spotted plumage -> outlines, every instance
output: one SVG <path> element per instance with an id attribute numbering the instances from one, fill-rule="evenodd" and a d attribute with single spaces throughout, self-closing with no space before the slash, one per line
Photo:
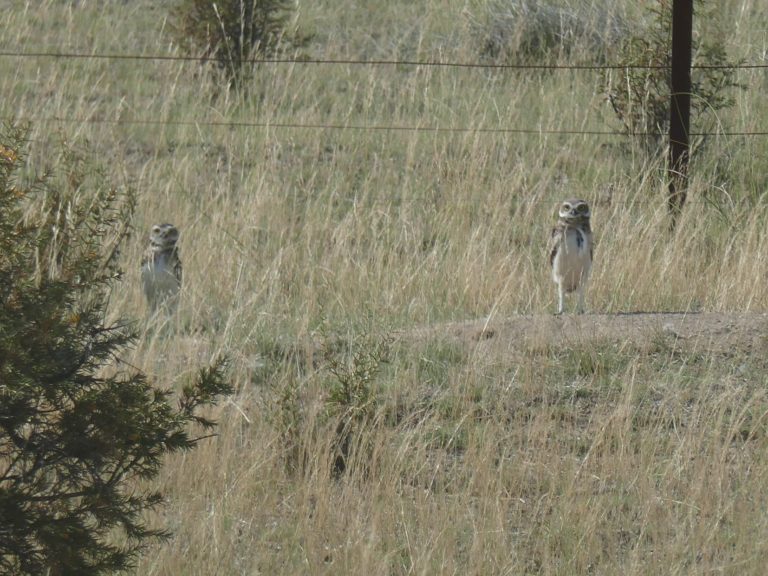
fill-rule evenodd
<path id="1" fill-rule="evenodd" d="M 588 203 L 578 199 L 567 199 L 560 205 L 558 222 L 551 232 L 549 244 L 549 260 L 552 270 L 553 281 L 558 285 L 558 314 L 563 314 L 565 306 L 565 295 L 576 291 L 578 296 L 577 312 L 584 313 L 585 288 L 588 282 L 593 260 L 593 237 L 590 223 L 591 213 Z"/>
<path id="2" fill-rule="evenodd" d="M 179 233 L 178 229 L 171 224 L 166 223 L 153 226 L 149 237 L 150 243 L 142 260 L 141 271 L 143 290 L 150 308 L 153 312 L 162 307 L 173 310 L 177 304 L 182 278 L 182 266 L 179 256 L 177 244 Z"/>

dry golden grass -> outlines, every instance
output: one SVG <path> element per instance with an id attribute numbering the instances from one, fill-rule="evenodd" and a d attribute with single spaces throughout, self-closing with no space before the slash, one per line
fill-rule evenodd
<path id="1" fill-rule="evenodd" d="M 238 393 L 218 409 L 219 436 L 184 456 L 171 459 L 157 483 L 170 499 L 153 520 L 175 531 L 171 542 L 148 549 L 135 571 L 140 575 L 215 574 L 762 574 L 768 554 L 768 444 L 765 347 L 731 351 L 679 348 L 660 335 L 639 346 L 628 341 L 583 339 L 563 347 L 541 340 L 515 354 L 491 354 L 469 341 L 397 338 L 369 381 L 374 400 L 355 424 L 345 471 L 333 471 L 340 413 L 327 400 L 338 379 L 328 371 L 328 360 L 347 366 L 354 351 L 364 360 L 372 345 L 398 334 L 448 321 L 552 313 L 556 294 L 545 266 L 544 247 L 556 204 L 565 195 L 591 201 L 598 246 L 588 306 L 598 312 L 653 311 L 766 312 L 767 138 L 715 137 L 695 163 L 688 204 L 676 233 L 668 234 L 662 173 L 612 137 L 440 132 L 335 130 L 112 123 L 133 120 L 568 129 L 616 128 L 590 72 L 529 73 L 435 68 L 289 65 L 261 67 L 246 98 L 216 92 L 212 73 L 189 62 L 0 58 L 0 79 L 2 115 L 32 121 L 33 165 L 43 170 L 54 138 L 88 141 L 115 181 L 131 183 L 141 192 L 135 236 L 125 251 L 126 279 L 114 301 L 114 313 L 143 318 L 137 265 L 150 224 L 168 220 L 180 228 L 185 277 L 182 306 L 166 330 L 151 322 L 130 361 L 169 386 L 219 352 L 230 354 Z M 301 22 L 318 33 L 311 54 L 321 57 L 475 60 L 459 1 L 301 3 Z M 105 53 L 172 54 L 162 2 L 15 2 L 0 15 L 0 45 L 7 48 Z M 766 52 L 766 12 L 756 0 L 728 0 L 721 10 L 738 32 L 728 39 L 733 55 L 757 62 Z M 764 70 L 739 72 L 748 88 L 720 120 L 725 130 L 767 130 Z"/>

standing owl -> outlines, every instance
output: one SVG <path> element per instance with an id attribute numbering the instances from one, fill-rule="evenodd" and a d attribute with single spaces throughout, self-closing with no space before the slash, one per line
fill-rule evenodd
<path id="1" fill-rule="evenodd" d="M 558 222 L 552 231 L 549 243 L 550 253 L 549 259 L 552 270 L 553 279 L 558 287 L 558 314 L 564 313 L 565 294 L 577 292 L 578 296 L 577 312 L 584 313 L 585 291 L 589 278 L 593 260 L 593 237 L 590 222 L 591 214 L 588 202 L 577 199 L 567 199 L 560 205 Z"/>
<path id="2" fill-rule="evenodd" d="M 172 310 L 176 307 L 182 279 L 182 266 L 179 256 L 177 245 L 179 230 L 171 224 L 165 223 L 153 226 L 149 237 L 150 243 L 142 260 L 141 271 L 143 290 L 152 313 L 161 307 L 167 307 Z"/>

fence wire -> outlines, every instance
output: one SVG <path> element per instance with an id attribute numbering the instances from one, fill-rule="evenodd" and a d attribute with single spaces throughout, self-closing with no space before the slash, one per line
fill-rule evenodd
<path id="1" fill-rule="evenodd" d="M 530 135 L 595 136 L 654 138 L 667 137 L 667 133 L 653 132 L 624 132 L 613 130 L 585 130 L 569 129 L 482 127 L 466 127 L 410 125 L 375 125 L 319 123 L 306 123 L 259 121 L 219 121 L 185 120 L 129 119 L 50 117 L 34 118 L 34 123 L 93 124 L 118 125 L 240 128 L 302 130 L 365 131 L 376 132 L 458 133 L 472 133 Z M 689 137 L 761 137 L 768 136 L 768 131 L 721 131 L 717 132 L 690 132 Z M 25 122 L 25 118 L 7 117 L 3 121 L 17 121 Z"/>
<path id="2" fill-rule="evenodd" d="M 249 64 L 284 65 L 337 65 L 360 66 L 398 66 L 479 69 L 540 70 L 592 70 L 671 69 L 668 65 L 622 64 L 538 64 L 475 62 L 438 61 L 430 60 L 352 59 L 284 58 L 246 58 L 239 62 Z M 196 56 L 145 54 L 93 53 L 52 51 L 24 51 L 4 49 L 0 51 L 0 57 L 15 58 L 89 59 L 94 60 L 159 61 L 197 62 L 202 63 L 219 61 L 215 57 Z M 733 64 L 692 65 L 692 69 L 768 69 L 768 63 L 741 63 Z"/>
<path id="3" fill-rule="evenodd" d="M 467 133 L 535 135 L 589 136 L 656 138 L 667 136 L 657 132 L 627 132 L 612 130 L 588 130 L 531 128 L 424 126 L 420 125 L 365 125 L 341 123 L 309 123 L 258 121 L 222 121 L 134 119 L 78 118 L 49 117 L 35 119 L 36 122 L 82 124 L 197 126 L 236 128 L 340 130 L 380 132 Z M 545 71 L 550 70 L 597 71 L 643 69 L 669 69 L 669 66 L 659 65 L 581 64 L 529 64 L 437 61 L 427 60 L 377 60 L 355 59 L 279 58 L 247 58 L 243 63 L 270 65 L 316 65 L 436 67 L 440 68 Z M 196 62 L 217 62 L 216 58 L 178 55 L 67 52 L 50 50 L 32 51 L 0 49 L 0 58 L 36 58 L 98 60 Z M 690 132 L 689 137 L 757 137 L 768 136 L 768 131 L 752 131 Z M 741 63 L 730 65 L 693 65 L 693 69 L 768 69 L 768 63 Z"/>

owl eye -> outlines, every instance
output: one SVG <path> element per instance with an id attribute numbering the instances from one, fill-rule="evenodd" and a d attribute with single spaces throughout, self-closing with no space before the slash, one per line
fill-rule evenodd
<path id="1" fill-rule="evenodd" d="M 563 205 L 563 209 L 568 210 L 572 209 L 571 208 L 571 205 L 567 203 L 564 203 Z"/>
<path id="2" fill-rule="evenodd" d="M 583 204 L 578 207 L 578 212 L 582 213 L 586 213 L 588 210 L 588 206 L 585 204 Z"/>

